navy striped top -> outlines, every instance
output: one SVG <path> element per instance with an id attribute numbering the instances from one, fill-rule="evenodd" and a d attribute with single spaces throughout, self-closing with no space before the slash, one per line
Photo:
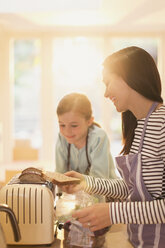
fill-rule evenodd
<path id="1" fill-rule="evenodd" d="M 147 189 L 153 198 L 153 201 L 137 202 L 126 202 L 125 200 L 128 195 L 128 189 L 126 183 L 121 179 L 112 179 L 112 180 L 96 178 L 87 176 L 85 176 L 87 184 L 86 191 L 91 194 L 95 193 L 116 199 L 117 198 L 122 201 L 110 202 L 110 215 L 111 223 L 140 224 L 148 224 L 165 223 L 165 106 L 163 105 L 151 114 L 148 121 L 143 143 L 142 152 L 141 150 L 142 158 L 142 176 Z M 138 120 L 133 142 L 131 148 L 130 153 L 137 153 L 144 124 L 145 118 Z"/>

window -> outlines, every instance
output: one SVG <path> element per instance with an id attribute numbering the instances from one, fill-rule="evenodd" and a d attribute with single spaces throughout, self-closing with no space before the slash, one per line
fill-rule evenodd
<path id="1" fill-rule="evenodd" d="M 150 37 L 152 38 L 136 37 L 132 38 L 128 37 L 123 37 L 121 38 L 112 38 L 110 42 L 111 46 L 113 47 L 113 51 L 116 51 L 120 49 L 124 48 L 128 46 L 136 46 L 140 47 L 144 49 L 149 53 L 151 54 L 151 55 L 154 59 L 157 64 L 158 43 L 158 39 L 154 38 Z"/>
<path id="2" fill-rule="evenodd" d="M 95 121 L 101 125 L 109 135 L 111 146 L 111 151 L 113 156 L 117 156 L 121 150 L 121 120 L 120 115 L 110 101 L 104 98 L 104 85 L 102 82 L 102 63 L 105 57 L 117 50 L 121 49 L 127 46 L 136 45 L 146 49 L 154 58 L 157 63 L 157 50 L 158 46 L 157 39 L 137 37 L 132 38 L 128 37 L 96 37 L 82 36 L 66 37 L 49 38 L 51 43 L 53 39 L 53 60 L 52 66 L 53 70 L 53 100 L 49 102 L 53 107 L 55 116 L 57 105 L 60 99 L 66 94 L 73 92 L 80 92 L 86 94 L 89 98 L 92 104 Z M 56 117 L 54 128 L 47 128 L 41 132 L 41 106 L 42 112 L 48 110 L 45 106 L 44 98 L 40 102 L 41 92 L 41 48 L 39 39 L 35 39 L 23 40 L 19 39 L 14 41 L 14 140 L 15 138 L 14 157 L 18 148 L 22 147 L 26 148 L 25 156 L 19 159 L 39 159 L 38 151 L 42 148 L 46 150 L 45 157 L 50 159 L 50 149 L 54 154 L 54 148 L 52 143 L 47 138 L 46 149 L 43 145 L 43 137 L 50 137 L 56 141 L 58 130 L 58 122 Z M 52 111 L 47 111 L 47 122 L 51 123 L 52 119 L 48 115 L 52 115 Z M 44 96 L 50 97 L 48 87 L 45 87 Z M 36 152 L 32 157 L 27 153 L 29 148 L 31 153 Z M 46 54 L 48 60 L 52 54 Z M 45 71 L 45 75 L 49 75 L 50 71 Z M 50 142 L 51 147 L 48 146 Z"/>
<path id="3" fill-rule="evenodd" d="M 103 57 L 103 52 L 104 40 L 101 38 L 77 37 L 66 37 L 64 38 L 56 38 L 54 41 L 54 61 L 53 65 L 54 75 L 54 88 L 55 110 L 60 99 L 66 94 L 73 92 L 80 92 L 87 95 L 92 103 L 93 109 L 93 113 L 96 121 L 102 125 L 103 119 L 102 113 L 103 89 L 103 84 L 101 81 L 101 73 Z"/>
<path id="4" fill-rule="evenodd" d="M 21 147 L 21 149 L 26 147 L 25 152 L 22 151 L 21 160 L 28 157 L 29 155 L 29 159 L 35 158 L 38 159 L 37 150 L 41 145 L 40 115 L 40 84 L 41 80 L 40 71 L 40 44 L 39 40 L 15 40 L 14 43 L 14 130 L 15 148 Z M 20 159 L 16 149 L 14 152 L 14 159 Z M 27 149 L 31 149 L 31 155 L 29 154 Z M 32 153 L 34 153 L 32 157 L 31 158 Z M 23 153 L 25 153 L 23 158 Z"/>

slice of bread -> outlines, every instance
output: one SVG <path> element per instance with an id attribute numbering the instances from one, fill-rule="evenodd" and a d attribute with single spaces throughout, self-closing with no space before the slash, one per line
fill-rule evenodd
<path id="1" fill-rule="evenodd" d="M 80 183 L 80 179 L 71 177 L 69 177 L 61 173 L 55 172 L 50 172 L 47 171 L 43 172 L 43 177 L 44 179 L 52 182 L 52 183 L 61 186 L 59 185 L 63 186 L 61 185 L 79 184 Z"/>
<path id="2" fill-rule="evenodd" d="M 75 178 L 71 177 L 69 177 L 61 173 L 45 171 L 43 171 L 34 167 L 29 167 L 22 171 L 22 172 L 20 176 L 19 175 L 20 182 L 25 183 L 40 183 L 47 181 L 52 182 L 52 183 L 60 186 L 61 185 L 76 184 L 80 183 L 80 179 Z"/>
<path id="3" fill-rule="evenodd" d="M 47 181 L 40 175 L 35 173 L 27 172 L 22 174 L 19 176 L 19 179 L 22 184 L 23 183 L 41 183 Z"/>
<path id="4" fill-rule="evenodd" d="M 26 168 L 26 169 L 22 171 L 21 175 L 19 176 L 20 182 L 25 183 L 40 183 L 45 182 L 45 180 L 42 176 L 42 170 L 32 167 L 30 167 Z"/>
<path id="5" fill-rule="evenodd" d="M 22 171 L 22 174 L 28 173 L 32 173 L 40 175 L 42 175 L 42 170 L 34 167 L 29 167 L 25 169 Z"/>

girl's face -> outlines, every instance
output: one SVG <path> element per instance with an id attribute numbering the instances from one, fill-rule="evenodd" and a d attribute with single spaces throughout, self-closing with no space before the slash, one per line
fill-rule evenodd
<path id="1" fill-rule="evenodd" d="M 92 123 L 93 121 L 93 117 L 89 120 L 87 120 L 80 114 L 79 113 L 70 111 L 58 116 L 60 132 L 64 137 L 67 141 L 68 143 L 73 144 L 78 148 L 82 148 L 85 145 L 87 133 L 89 127 Z"/>
<path id="2" fill-rule="evenodd" d="M 116 74 L 110 73 L 105 69 L 103 71 L 103 81 L 105 85 L 106 88 L 104 96 L 112 101 L 115 106 L 117 111 L 119 112 L 123 112 L 129 109 L 129 102 L 132 90 L 123 79 Z"/>

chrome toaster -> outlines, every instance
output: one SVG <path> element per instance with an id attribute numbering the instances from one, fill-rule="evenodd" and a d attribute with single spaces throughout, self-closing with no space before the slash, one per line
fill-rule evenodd
<path id="1" fill-rule="evenodd" d="M 11 226 L 9 222 L 8 216 L 4 213 L 0 213 L 1 224 L 3 228 L 6 238 L 7 244 L 30 245 L 51 244 L 54 239 L 54 200 L 54 195 L 52 184 L 50 188 L 49 183 L 45 184 L 20 184 L 18 180 L 18 176 L 14 177 L 11 181 L 0 190 L 0 203 L 4 203 L 8 205 L 14 212 L 16 216 L 20 230 L 21 234 L 21 240 L 17 244 L 14 240 Z"/>

